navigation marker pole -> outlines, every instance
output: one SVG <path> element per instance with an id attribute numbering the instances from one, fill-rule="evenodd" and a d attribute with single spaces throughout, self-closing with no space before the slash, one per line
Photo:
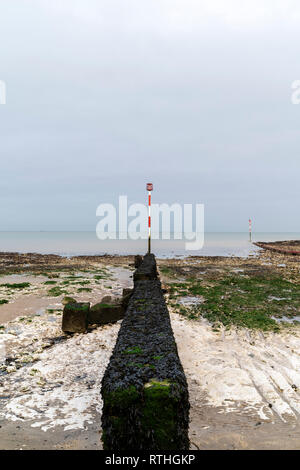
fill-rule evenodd
<path id="1" fill-rule="evenodd" d="M 249 219 L 249 233 L 250 243 L 252 240 L 252 221 L 253 220 Z"/>
<path id="2" fill-rule="evenodd" d="M 153 184 L 148 182 L 146 188 L 148 192 L 148 253 L 151 253 L 151 192 L 153 189 Z"/>

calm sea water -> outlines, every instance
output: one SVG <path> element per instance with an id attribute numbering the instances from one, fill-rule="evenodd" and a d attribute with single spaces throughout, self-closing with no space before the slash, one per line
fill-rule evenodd
<path id="1" fill-rule="evenodd" d="M 95 232 L 0 232 L 0 251 L 11 252 L 53 254 L 57 254 L 65 256 L 79 255 L 110 254 L 144 254 L 147 250 L 147 240 L 108 240 L 102 241 L 98 239 Z M 259 249 L 249 242 L 249 234 L 235 232 L 231 233 L 227 232 L 221 233 L 209 232 L 205 234 L 204 248 L 199 251 L 186 251 L 184 241 L 180 240 L 152 240 L 152 251 L 158 257 L 171 257 L 195 255 L 214 256 L 247 256 L 252 253 L 259 251 Z M 300 239 L 300 233 L 277 233 L 272 232 L 268 233 L 259 233 L 253 234 L 252 241 L 271 241 Z"/>

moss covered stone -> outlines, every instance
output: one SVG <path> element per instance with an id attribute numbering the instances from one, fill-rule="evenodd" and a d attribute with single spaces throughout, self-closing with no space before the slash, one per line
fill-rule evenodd
<path id="1" fill-rule="evenodd" d="M 89 314 L 89 319 L 88 317 L 89 324 L 97 324 L 101 325 L 116 322 L 124 318 L 124 307 L 120 304 L 112 304 L 101 302 L 91 307 Z"/>
<path id="2" fill-rule="evenodd" d="M 90 307 L 90 303 L 80 302 L 75 303 L 70 303 L 66 304 L 63 311 L 62 326 L 62 330 L 67 333 L 82 333 L 86 332 L 88 325 L 88 318 Z"/>

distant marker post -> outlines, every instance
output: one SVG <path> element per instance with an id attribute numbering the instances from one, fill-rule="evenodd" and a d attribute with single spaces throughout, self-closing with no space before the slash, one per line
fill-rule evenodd
<path id="1" fill-rule="evenodd" d="M 151 192 L 153 189 L 153 184 L 148 182 L 146 188 L 148 192 L 148 253 L 151 253 Z"/>
<path id="2" fill-rule="evenodd" d="M 252 240 L 252 221 L 250 217 L 249 222 L 249 237 L 251 243 Z"/>

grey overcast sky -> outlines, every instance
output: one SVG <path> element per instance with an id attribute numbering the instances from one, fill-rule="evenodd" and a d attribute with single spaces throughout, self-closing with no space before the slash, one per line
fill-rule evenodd
<path id="1" fill-rule="evenodd" d="M 0 147 L 1 169 L 0 192 L 0 230 L 94 230 L 96 225 L 96 207 L 103 202 L 116 202 L 119 195 L 127 194 L 130 202 L 144 202 L 146 198 L 145 182 L 154 182 L 153 202 L 204 203 L 207 231 L 246 231 L 249 216 L 253 217 L 255 231 L 300 231 L 299 201 L 300 105 L 291 105 L 292 82 L 300 78 L 300 0 L 0 0 L 0 79 L 7 83 L 7 105 L 0 105 Z"/>

